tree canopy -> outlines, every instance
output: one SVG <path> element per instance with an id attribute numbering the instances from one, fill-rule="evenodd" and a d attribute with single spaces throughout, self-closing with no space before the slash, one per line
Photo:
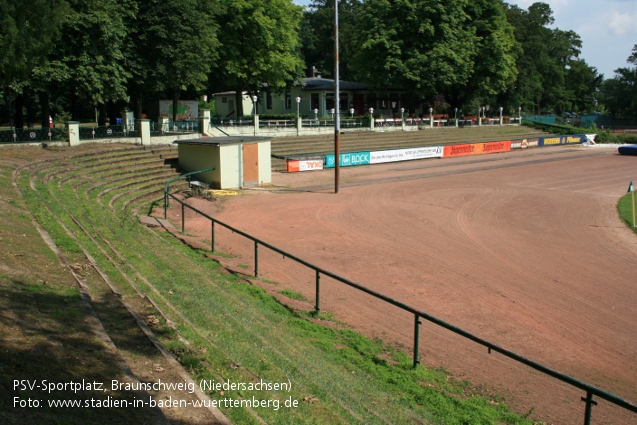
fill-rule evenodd
<path id="1" fill-rule="evenodd" d="M 218 91 L 235 90 L 238 96 L 245 92 L 282 92 L 302 76 L 303 70 L 315 65 L 327 76 L 334 71 L 334 0 L 315 0 L 305 9 L 288 0 L 5 0 L 0 3 L 0 92 L 0 117 L 7 117 L 9 109 L 16 112 L 16 124 L 21 127 L 23 112 L 39 107 L 44 120 L 50 107 L 83 116 L 98 107 L 102 123 L 106 106 L 117 109 L 133 102 L 138 117 L 142 113 L 142 99 L 191 97 L 213 88 Z M 339 0 L 340 75 L 343 79 L 368 83 L 376 93 L 399 88 L 417 103 L 444 96 L 448 108 L 475 110 L 477 105 L 494 104 L 512 112 L 521 106 L 526 112 L 590 110 L 602 101 L 610 112 L 622 115 L 636 114 L 635 102 L 634 90 L 636 67 L 619 68 L 613 78 L 603 82 L 603 76 L 579 57 L 583 42 L 577 33 L 553 28 L 553 12 L 547 3 L 537 2 L 525 9 L 496 0 Z M 628 62 L 636 66 L 637 54 L 634 50 Z"/>
<path id="2" fill-rule="evenodd" d="M 609 109 L 612 114 L 620 117 L 629 118 L 633 118 L 637 116 L 637 44 L 635 44 L 630 55 L 626 62 L 634 66 L 623 67 L 616 69 L 614 77 L 605 81 L 601 84 L 600 95 L 600 99 Z"/>
<path id="3" fill-rule="evenodd" d="M 221 26 L 219 38 L 222 46 L 215 69 L 219 73 L 213 78 L 221 78 L 227 86 L 235 89 L 238 97 L 244 91 L 255 93 L 265 87 L 270 91 L 279 92 L 289 86 L 301 75 L 302 63 L 299 54 L 299 41 L 298 32 L 303 8 L 295 5 L 289 0 L 233 0 L 224 2 L 224 8 L 219 18 Z M 242 102 L 236 99 L 237 115 L 243 115 Z"/>

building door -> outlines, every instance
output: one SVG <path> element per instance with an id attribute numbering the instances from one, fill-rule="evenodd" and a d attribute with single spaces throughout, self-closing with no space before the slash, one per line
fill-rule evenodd
<path id="1" fill-rule="evenodd" d="M 365 114 L 366 113 L 365 108 L 365 100 L 364 95 L 360 94 L 355 94 L 353 98 L 354 107 L 356 115 L 361 116 Z"/>
<path id="2" fill-rule="evenodd" d="M 257 185 L 259 177 L 258 162 L 258 144 L 242 144 L 243 162 L 243 186 Z"/>

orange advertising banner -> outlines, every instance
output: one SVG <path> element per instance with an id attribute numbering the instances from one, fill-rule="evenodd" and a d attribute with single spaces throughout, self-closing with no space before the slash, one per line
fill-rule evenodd
<path id="1" fill-rule="evenodd" d="M 511 140 L 506 141 L 492 142 L 483 143 L 469 144 L 444 146 L 444 157 L 451 157 L 482 154 L 501 152 L 506 152 L 511 150 Z"/>
<path id="2" fill-rule="evenodd" d="M 470 155 L 480 154 L 483 153 L 483 144 L 463 144 L 461 145 L 456 145 L 444 146 L 444 157 L 450 157 Z"/>
<path id="3" fill-rule="evenodd" d="M 287 172 L 299 172 L 300 170 L 300 161 L 298 160 L 292 160 L 288 159 L 286 162 L 287 168 Z"/>
<path id="4" fill-rule="evenodd" d="M 511 142 L 509 139 L 508 141 L 490 142 L 484 143 L 483 153 L 507 152 L 511 150 Z"/>

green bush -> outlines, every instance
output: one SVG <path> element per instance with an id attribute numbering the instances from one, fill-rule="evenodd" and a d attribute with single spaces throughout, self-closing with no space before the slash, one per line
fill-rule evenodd
<path id="1" fill-rule="evenodd" d="M 541 130 L 545 132 L 560 135 L 585 134 L 590 133 L 595 133 L 596 137 L 595 141 L 598 143 L 633 144 L 637 144 L 637 136 L 626 134 L 615 134 L 608 130 L 599 130 L 595 125 L 590 128 L 582 128 L 561 124 L 548 124 L 529 121 L 523 121 L 523 125 L 533 128 Z"/>
<path id="2" fill-rule="evenodd" d="M 292 120 L 296 119 L 296 113 L 291 113 L 289 114 L 260 114 L 259 116 L 260 120 Z"/>
<path id="3" fill-rule="evenodd" d="M 600 131 L 597 131 L 596 142 L 599 143 L 605 143 L 628 144 L 637 144 L 637 136 L 633 135 L 623 134 L 614 134 L 609 130 L 604 130 Z"/>
<path id="4" fill-rule="evenodd" d="M 541 130 L 545 132 L 554 134 L 559 135 L 569 135 L 586 133 L 585 129 L 580 128 L 565 124 L 549 124 L 523 120 L 522 124 L 529 127 Z"/>

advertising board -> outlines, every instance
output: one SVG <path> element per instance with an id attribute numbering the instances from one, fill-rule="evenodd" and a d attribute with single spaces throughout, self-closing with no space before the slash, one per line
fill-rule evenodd
<path id="1" fill-rule="evenodd" d="M 508 152 L 511 148 L 511 141 L 488 142 L 484 143 L 467 144 L 444 146 L 444 157 L 451 157 L 481 154 L 503 152 Z"/>
<path id="2" fill-rule="evenodd" d="M 443 146 L 435 146 L 433 147 L 420 147 L 404 149 L 390 150 L 370 152 L 370 163 L 373 164 L 391 162 L 412 160 L 430 158 L 440 158 L 443 154 Z"/>
<path id="3" fill-rule="evenodd" d="M 346 153 L 340 154 L 340 166 L 347 167 L 345 166 L 365 165 L 370 164 L 370 152 L 356 152 L 354 153 Z M 331 154 L 325 156 L 325 161 L 324 168 L 335 168 L 335 155 Z"/>
<path id="4" fill-rule="evenodd" d="M 580 144 L 586 141 L 586 135 L 570 135 L 566 136 L 559 136 L 543 137 L 539 138 L 539 146 L 565 145 L 568 144 Z"/>
<path id="5" fill-rule="evenodd" d="M 324 163 L 322 158 L 318 158 L 314 159 L 307 159 L 299 160 L 287 159 L 286 164 L 287 172 L 298 172 L 318 170 L 322 170 L 324 167 Z"/>
<path id="6" fill-rule="evenodd" d="M 511 141 L 510 149 L 523 149 L 531 147 L 537 147 L 538 145 L 538 139 L 536 138 L 534 139 L 527 139 Z"/>
<path id="7" fill-rule="evenodd" d="M 198 102 L 196 101 L 179 100 L 177 108 L 177 121 L 198 120 Z M 173 113 L 173 100 L 159 100 L 159 115 L 167 117 L 172 121 Z"/>

